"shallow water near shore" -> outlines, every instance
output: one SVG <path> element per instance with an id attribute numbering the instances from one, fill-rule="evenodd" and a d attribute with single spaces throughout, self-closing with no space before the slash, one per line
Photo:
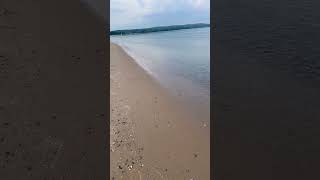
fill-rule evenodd
<path id="1" fill-rule="evenodd" d="M 197 29 L 192 29 L 153 33 L 129 35 L 123 36 L 111 36 L 111 41 L 121 46 L 129 55 L 135 59 L 137 63 L 159 82 L 162 86 L 166 88 L 174 95 L 175 95 L 185 102 L 193 105 L 203 112 L 209 113 L 210 103 L 209 99 L 210 95 L 210 28 L 195 28 Z"/>

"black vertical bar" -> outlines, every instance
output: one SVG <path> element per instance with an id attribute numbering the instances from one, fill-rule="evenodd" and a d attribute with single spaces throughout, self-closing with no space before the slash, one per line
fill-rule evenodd
<path id="1" fill-rule="evenodd" d="M 64 179 L 89 180 L 94 179 L 108 179 L 109 161 L 108 152 L 109 89 L 108 85 L 109 75 L 109 38 L 106 33 L 106 17 L 100 16 L 99 12 L 107 12 L 105 8 L 98 10 L 80 0 L 35 0 L 31 1 L 9 0 L 0 0 L 0 179 L 7 180 L 27 179 L 25 180 Z M 103 6 L 107 1 L 100 2 Z"/>

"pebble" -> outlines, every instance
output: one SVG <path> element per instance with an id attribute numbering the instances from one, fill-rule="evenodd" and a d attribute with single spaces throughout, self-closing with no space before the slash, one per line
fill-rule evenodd
<path id="1" fill-rule="evenodd" d="M 203 126 L 203 127 L 207 127 L 207 125 L 204 121 Z"/>

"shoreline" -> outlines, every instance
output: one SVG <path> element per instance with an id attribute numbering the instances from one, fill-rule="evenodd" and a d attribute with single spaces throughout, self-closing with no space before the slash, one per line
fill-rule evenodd
<path id="1" fill-rule="evenodd" d="M 210 175 L 210 132 L 209 125 L 200 121 L 164 89 L 118 45 L 110 43 L 111 67 L 111 110 L 110 140 L 111 146 L 110 154 L 111 160 L 111 178 L 122 179 L 143 179 L 147 178 L 158 179 L 209 179 Z"/>
<path id="2" fill-rule="evenodd" d="M 173 81 L 168 83 L 166 79 L 169 77 L 161 77 L 161 74 L 158 74 L 149 69 L 148 65 L 144 64 L 142 60 L 142 63 L 139 58 L 145 59 L 142 55 L 142 57 L 131 50 L 130 48 L 123 44 L 118 42 L 110 42 L 120 47 L 129 57 L 137 65 L 146 73 L 151 77 L 152 81 L 154 81 L 165 91 L 166 91 L 171 98 L 175 99 L 176 103 L 179 103 L 180 106 L 184 106 L 183 108 L 188 110 L 188 112 L 191 112 L 193 116 L 197 117 L 201 116 L 202 117 L 201 121 L 205 121 L 206 124 L 210 125 L 210 89 L 208 90 L 202 87 L 197 87 L 193 82 L 188 79 L 181 77 L 174 77 L 176 83 L 179 83 L 179 88 L 173 86 Z M 209 91 L 204 94 L 200 95 L 198 93 L 202 93 L 205 91 Z"/>

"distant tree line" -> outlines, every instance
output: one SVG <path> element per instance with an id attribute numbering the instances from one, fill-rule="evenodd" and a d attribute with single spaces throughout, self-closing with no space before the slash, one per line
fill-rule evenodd
<path id="1" fill-rule="evenodd" d="M 124 35 L 133 34 L 148 33 L 155 32 L 166 31 L 179 30 L 184 29 L 201 28 L 206 27 L 210 27 L 210 24 L 200 23 L 196 23 L 198 24 L 191 24 L 181 25 L 163 26 L 147 28 L 140 29 L 136 29 L 120 30 L 111 31 L 110 34 L 111 35 Z"/>

